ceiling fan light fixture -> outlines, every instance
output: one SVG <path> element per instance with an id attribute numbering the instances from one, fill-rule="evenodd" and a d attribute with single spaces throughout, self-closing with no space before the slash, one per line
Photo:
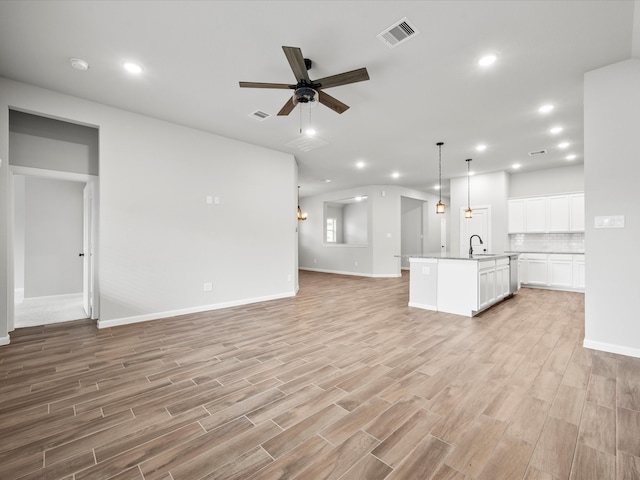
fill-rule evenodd
<path id="1" fill-rule="evenodd" d="M 295 90 L 293 97 L 293 101 L 294 105 L 299 105 L 302 107 L 312 108 L 318 105 L 318 92 L 314 89 L 310 87 L 300 87 Z"/>

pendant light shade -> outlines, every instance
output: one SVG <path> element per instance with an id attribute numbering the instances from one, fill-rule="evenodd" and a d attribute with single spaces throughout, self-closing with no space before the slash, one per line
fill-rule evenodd
<path id="1" fill-rule="evenodd" d="M 441 184 L 441 173 L 442 169 L 441 154 L 442 145 L 445 143 L 439 141 L 437 144 L 439 151 L 439 181 L 438 185 L 439 189 L 439 201 L 436 206 L 436 214 L 445 214 L 445 205 L 446 204 L 442 203 L 441 192 L 442 187 Z"/>
<path id="2" fill-rule="evenodd" d="M 467 174 L 468 192 L 468 206 L 466 210 L 465 211 L 465 218 L 469 219 L 473 217 L 472 209 L 470 207 L 470 163 L 473 159 L 466 159 L 467 165 L 468 172 Z"/>
<path id="3" fill-rule="evenodd" d="M 299 192 L 300 186 L 298 186 L 298 198 L 297 217 L 298 221 L 303 221 L 307 219 L 307 214 L 302 212 L 302 211 L 299 204 Z"/>

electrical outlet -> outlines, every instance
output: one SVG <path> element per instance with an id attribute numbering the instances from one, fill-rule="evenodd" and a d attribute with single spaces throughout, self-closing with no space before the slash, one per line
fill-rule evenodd
<path id="1" fill-rule="evenodd" d="M 287 275 L 287 280 L 288 282 L 292 281 L 292 275 L 290 274 Z"/>
<path id="2" fill-rule="evenodd" d="M 221 204 L 220 203 L 220 197 L 216 196 L 215 198 L 214 196 L 214 203 L 217 205 Z"/>
<path id="3" fill-rule="evenodd" d="M 203 284 L 203 291 L 207 292 L 212 291 L 212 283 L 208 282 Z"/>
<path id="4" fill-rule="evenodd" d="M 211 195 L 207 195 L 206 198 L 206 203 L 209 204 L 213 204 L 213 197 Z"/>

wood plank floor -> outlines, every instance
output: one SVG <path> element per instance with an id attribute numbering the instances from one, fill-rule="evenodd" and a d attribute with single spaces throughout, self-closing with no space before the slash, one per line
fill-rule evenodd
<path id="1" fill-rule="evenodd" d="M 0 347 L 0 476 L 4 479 L 189 479 L 334 479 L 618 480 L 640 479 L 640 360 L 583 349 L 584 295 L 577 293 L 527 289 L 473 319 L 408 308 L 408 273 L 397 279 L 376 279 L 301 272 L 298 297 L 102 330 L 85 321 L 15 330 L 10 346 Z"/>

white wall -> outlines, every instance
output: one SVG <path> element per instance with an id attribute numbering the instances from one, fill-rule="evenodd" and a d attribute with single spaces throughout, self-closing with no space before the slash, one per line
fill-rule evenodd
<path id="1" fill-rule="evenodd" d="M 21 175 L 16 175 L 14 181 L 14 264 L 14 287 L 16 301 L 21 301 L 24 299 L 25 277 L 25 224 L 25 193 L 26 177 Z"/>
<path id="2" fill-rule="evenodd" d="M 509 180 L 509 198 L 522 197 L 540 196 L 584 191 L 584 164 L 577 164 L 564 167 L 534 171 L 533 172 L 511 173 Z"/>
<path id="3" fill-rule="evenodd" d="M 586 73 L 585 78 L 584 103 L 585 111 L 585 181 L 586 221 L 585 240 L 586 246 L 585 337 L 584 346 L 592 348 L 640 357 L 640 326 L 637 301 L 639 288 L 640 256 L 637 249 L 640 244 L 640 214 L 637 207 L 640 172 L 640 59 L 632 59 Z M 625 229 L 594 229 L 594 216 L 625 215 Z"/>
<path id="4" fill-rule="evenodd" d="M 461 210 L 467 207 L 469 197 L 471 209 L 484 206 L 490 207 L 491 223 L 490 227 L 491 245 L 492 253 L 501 253 L 509 248 L 507 233 L 507 200 L 509 185 L 509 175 L 505 172 L 495 172 L 482 175 L 474 175 L 470 177 L 470 188 L 467 187 L 467 176 L 451 179 L 451 205 L 450 228 L 451 236 L 448 250 L 455 253 L 460 251 L 460 224 Z"/>
<path id="5" fill-rule="evenodd" d="M 427 202 L 405 197 L 401 197 L 401 255 L 419 255 L 424 253 L 423 242 L 423 237 L 429 237 L 423 226 L 423 216 L 426 212 L 428 206 Z M 403 257 L 401 264 L 402 268 L 410 268 L 409 259 Z"/>
<path id="6" fill-rule="evenodd" d="M 308 220 L 299 223 L 299 261 L 300 268 L 327 272 L 384 277 L 400 275 L 400 260 L 397 256 L 401 255 L 401 197 L 408 197 L 428 202 L 434 208 L 429 208 L 428 223 L 429 238 L 425 242 L 426 251 L 439 251 L 440 237 L 440 219 L 443 215 L 436 215 L 435 206 L 439 197 L 419 191 L 391 185 L 374 185 L 355 189 L 344 190 L 299 199 L 302 210 L 308 213 Z M 355 197 L 359 195 L 367 195 L 368 221 L 368 244 L 364 246 L 340 245 L 326 245 L 323 241 L 323 202 Z"/>
<path id="7" fill-rule="evenodd" d="M 33 177 L 26 177 L 25 187 L 24 236 L 24 298 L 80 293 L 83 289 L 83 263 L 79 253 L 83 251 L 83 193 L 84 183 Z M 15 252 L 21 248 L 15 243 Z"/>
<path id="8" fill-rule="evenodd" d="M 100 189 L 99 252 L 101 314 L 99 323 L 104 326 L 191 311 L 195 311 L 294 295 L 297 284 L 296 229 L 297 170 L 293 156 L 64 95 L 0 78 L 0 159 L 8 158 L 8 107 L 99 127 Z M 0 170 L 0 251 L 9 253 L 0 255 L 0 265 L 9 274 L 0 280 L 0 305 L 7 306 L 0 314 L 0 343 L 6 338 L 14 299 L 7 299 L 7 288 L 13 289 L 13 266 L 6 261 L 13 258 L 13 243 L 9 236 L 9 179 L 7 162 L 3 161 Z M 206 195 L 220 198 L 220 204 L 206 204 Z M 202 292 L 205 281 L 213 284 L 212 292 Z"/>

